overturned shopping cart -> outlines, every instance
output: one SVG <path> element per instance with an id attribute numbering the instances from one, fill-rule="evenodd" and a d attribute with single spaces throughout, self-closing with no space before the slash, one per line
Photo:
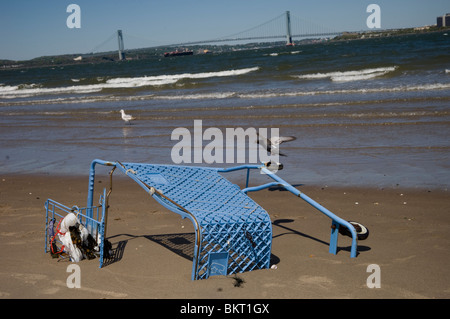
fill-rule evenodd
<path id="1" fill-rule="evenodd" d="M 80 221 L 93 237 L 97 239 L 99 255 L 99 267 L 103 266 L 108 200 L 112 187 L 108 190 L 104 189 L 98 206 L 93 205 L 95 173 L 96 165 L 112 166 L 110 174 L 111 184 L 113 171 L 118 169 L 135 181 L 160 204 L 192 222 L 195 230 L 195 242 L 193 255 L 192 280 L 208 278 L 213 275 L 227 275 L 270 267 L 272 236 L 272 224 L 268 213 L 246 194 L 250 192 L 257 191 L 275 186 L 282 187 L 310 204 L 332 220 L 329 252 L 336 255 L 339 229 L 347 231 L 352 240 L 350 256 L 356 258 L 358 234 L 354 224 L 340 218 L 298 190 L 275 174 L 265 165 L 246 165 L 229 168 L 195 167 L 188 166 L 114 162 L 95 160 L 91 163 L 87 204 L 85 208 L 69 208 L 50 199 L 46 202 L 46 252 L 50 250 L 47 230 L 50 223 L 55 223 L 66 215 L 75 212 Z M 250 170 L 259 170 L 274 181 L 259 186 L 249 187 Z M 242 189 L 224 177 L 226 173 L 243 170 L 246 175 L 246 187 Z"/>

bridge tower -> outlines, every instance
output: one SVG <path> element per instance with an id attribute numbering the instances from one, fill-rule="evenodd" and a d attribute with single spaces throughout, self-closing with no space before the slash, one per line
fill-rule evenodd
<path id="1" fill-rule="evenodd" d="M 118 40 L 118 48 L 119 60 L 124 60 L 125 56 L 124 52 L 124 46 L 123 39 L 122 30 L 118 30 L 117 32 Z"/>
<path id="2" fill-rule="evenodd" d="M 292 41 L 291 29 L 290 16 L 290 11 L 286 11 L 286 44 L 287 46 L 291 46 L 294 45 Z"/>

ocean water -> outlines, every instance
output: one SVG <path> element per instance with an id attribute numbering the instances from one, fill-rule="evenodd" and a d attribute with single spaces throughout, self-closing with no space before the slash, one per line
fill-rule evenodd
<path id="1" fill-rule="evenodd" d="M 295 136 L 297 140 L 281 145 L 282 152 L 288 156 L 280 158 L 285 168 L 278 174 L 293 184 L 350 186 L 436 188 L 447 189 L 450 185 L 450 38 L 447 33 L 426 34 L 345 42 L 330 42 L 290 47 L 278 46 L 229 51 L 216 50 L 209 54 L 166 58 L 158 54 L 148 59 L 85 65 L 6 70 L 0 69 L 0 174 L 67 174 L 88 175 L 90 162 L 96 158 L 114 161 L 174 164 L 170 153 L 179 140 L 171 140 L 172 131 L 181 127 L 193 132 L 194 120 L 202 120 L 202 129 L 219 128 L 225 134 L 227 128 L 279 128 L 280 135 Z M 138 119 L 131 124 L 125 124 L 120 117 L 120 108 Z M 241 165 L 237 163 L 212 163 L 220 168 Z M 203 140 L 203 148 L 211 141 Z"/>

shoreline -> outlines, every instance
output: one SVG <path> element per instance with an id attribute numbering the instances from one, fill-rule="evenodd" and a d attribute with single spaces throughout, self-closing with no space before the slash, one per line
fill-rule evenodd
<path id="1" fill-rule="evenodd" d="M 41 56 L 25 60 L 20 60 L 0 59 L 0 70 L 15 70 L 50 67 L 61 67 L 91 64 L 110 63 L 122 63 L 137 60 L 148 60 L 163 57 L 163 52 L 177 48 L 169 44 L 170 45 L 142 48 L 137 48 L 126 50 L 126 52 L 129 57 L 123 61 L 117 59 L 117 51 L 100 52 L 95 54 L 89 53 L 70 53 L 55 55 Z M 428 28 L 420 29 L 415 30 L 422 27 L 412 27 L 396 29 L 383 29 L 352 31 L 343 31 L 342 35 L 329 39 L 325 41 L 315 42 L 317 40 L 322 40 L 322 38 L 312 38 L 301 40 L 296 44 L 297 47 L 311 45 L 353 41 L 364 40 L 378 38 L 392 38 L 404 36 L 446 32 L 450 30 L 450 27 L 444 27 L 428 26 Z M 232 45 L 218 45 L 209 44 L 205 45 L 197 45 L 185 46 L 199 51 L 203 48 L 207 48 L 211 49 L 221 47 L 229 50 Z M 285 47 L 285 42 L 267 42 L 262 44 L 277 47 Z M 251 50 L 253 45 L 262 43 L 251 42 L 245 44 L 237 45 Z M 80 62 L 73 59 L 80 56 L 84 56 L 84 60 Z M 48 59 L 59 61 L 55 63 L 47 63 Z"/>
<path id="2" fill-rule="evenodd" d="M 450 186 L 445 185 L 409 186 L 404 186 L 399 183 L 395 185 L 391 184 L 353 184 L 350 182 L 347 184 L 341 184 L 330 182 L 325 182 L 320 180 L 316 181 L 305 181 L 305 183 L 297 184 L 295 180 L 290 180 L 289 177 L 283 176 L 283 179 L 295 187 L 302 187 L 308 189 L 321 189 L 350 190 L 355 189 L 369 191 L 373 190 L 378 191 L 388 191 L 421 192 L 435 192 L 445 194 L 450 194 Z M 23 173 L 0 173 L 0 180 L 9 178 L 12 179 L 40 179 L 45 178 L 51 180 L 67 179 L 80 181 L 85 180 L 86 186 L 86 192 L 89 179 L 89 168 L 87 168 L 85 173 L 53 173 L 45 172 Z M 95 178 L 109 183 L 109 175 L 110 167 L 104 166 L 97 166 L 96 171 Z M 223 173 L 223 176 L 240 187 L 245 189 L 245 174 L 242 173 L 239 177 L 232 176 L 233 172 L 229 173 Z M 250 175 L 249 186 L 257 186 L 265 183 L 257 180 L 257 172 L 256 170 Z M 128 180 L 127 176 L 117 171 L 113 176 L 113 181 L 119 179 Z M 268 178 L 268 181 L 274 181 Z"/>
<path id="3" fill-rule="evenodd" d="M 123 176 L 113 178 L 113 189 L 110 199 L 107 236 L 116 252 L 120 250 L 120 257 L 99 270 L 97 259 L 78 262 L 82 273 L 81 289 L 71 289 L 66 286 L 68 262 L 56 260 L 44 253 L 44 202 L 50 198 L 68 206 L 76 204 L 83 207 L 87 197 L 88 176 L 20 175 L 6 175 L 0 178 L 0 243 L 1 247 L 0 272 L 0 298 L 38 299 L 57 298 L 75 298 L 222 299 L 248 298 L 257 299 L 361 299 L 413 299 L 450 298 L 450 284 L 448 273 L 450 235 L 448 234 L 450 198 L 447 191 L 350 187 L 298 186 L 299 190 L 342 218 L 363 223 L 370 231 L 369 239 L 358 242 L 358 257 L 350 258 L 350 238 L 339 235 L 337 255 L 328 254 L 330 219 L 287 191 L 272 189 L 249 193 L 250 197 L 268 211 L 273 224 L 272 258 L 277 268 L 241 273 L 236 276 L 214 276 L 206 280 L 190 281 L 192 262 L 183 254 L 164 245 L 162 239 L 170 240 L 174 236 L 188 241 L 193 230 L 192 224 L 162 207 L 132 180 Z M 381 272 L 381 288 L 368 288 L 367 281 L 369 276 L 368 265 L 379 265 Z M 109 186 L 109 175 L 98 173 L 96 177 L 94 202 L 98 199 L 99 190 Z M 234 287 L 235 277 L 244 280 L 240 287 Z"/>

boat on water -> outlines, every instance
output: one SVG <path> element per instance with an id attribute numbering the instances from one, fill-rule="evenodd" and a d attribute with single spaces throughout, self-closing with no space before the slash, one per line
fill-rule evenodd
<path id="1" fill-rule="evenodd" d="M 181 56 L 189 55 L 193 55 L 193 51 L 189 50 L 182 50 L 184 51 L 174 50 L 176 51 L 168 52 L 164 53 L 164 57 Z"/>

